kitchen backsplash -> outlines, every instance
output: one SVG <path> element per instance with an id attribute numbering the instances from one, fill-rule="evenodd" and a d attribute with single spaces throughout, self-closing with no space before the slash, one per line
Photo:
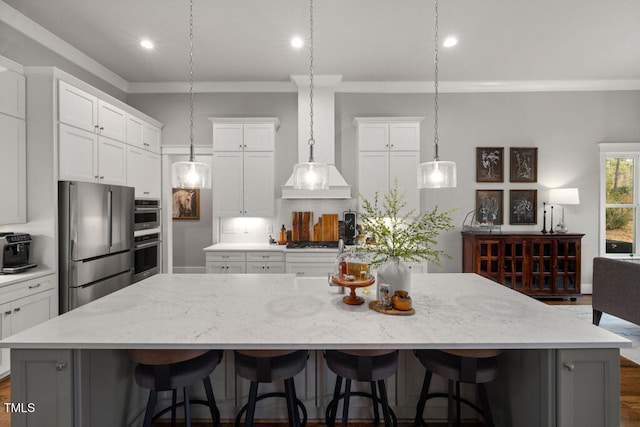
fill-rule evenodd
<path id="1" fill-rule="evenodd" d="M 313 223 L 315 224 L 322 214 L 338 214 L 339 221 L 343 219 L 343 212 L 350 209 L 356 210 L 356 198 L 347 200 L 287 200 L 277 199 L 276 204 L 276 217 L 272 218 L 221 218 L 219 222 L 219 243 L 267 243 L 270 235 L 277 240 L 280 229 L 284 223 L 287 230 L 291 230 L 292 224 L 292 211 L 306 211 L 313 212 Z"/>

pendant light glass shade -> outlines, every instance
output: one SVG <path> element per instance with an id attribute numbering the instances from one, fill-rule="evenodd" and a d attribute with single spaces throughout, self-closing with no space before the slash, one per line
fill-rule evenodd
<path id="1" fill-rule="evenodd" d="M 456 163 L 449 161 L 434 161 L 422 163 L 418 166 L 418 178 L 417 182 L 418 188 L 448 188 L 457 186 L 456 171 Z"/>
<path id="2" fill-rule="evenodd" d="M 173 163 L 172 168 L 172 188 L 184 188 L 188 189 L 201 188 L 211 188 L 211 172 L 209 164 L 193 161 L 183 161 Z"/>
<path id="3" fill-rule="evenodd" d="M 308 141 L 309 149 L 309 158 L 308 162 L 301 162 L 294 165 L 293 172 L 293 189 L 318 190 L 325 190 L 329 189 L 329 166 L 325 163 L 318 163 L 314 161 L 313 148 L 315 144 L 314 135 L 314 113 L 313 94 L 314 84 L 313 29 L 313 0 L 310 0 L 310 36 L 309 40 L 310 58 L 310 137 Z"/>
<path id="4" fill-rule="evenodd" d="M 434 57 L 434 94 L 434 140 L 435 156 L 433 161 L 419 164 L 417 172 L 417 186 L 419 189 L 426 188 L 452 188 L 457 186 L 457 180 L 456 163 L 449 161 L 439 161 L 439 154 L 438 114 L 438 102 L 439 98 L 438 85 L 438 60 L 439 44 L 438 32 L 439 28 L 438 23 L 438 0 L 435 0 L 435 29 L 434 48 L 435 52 Z"/>
<path id="5" fill-rule="evenodd" d="M 328 165 L 324 163 L 308 162 L 304 162 L 294 165 L 293 176 L 293 188 L 298 189 L 312 190 L 329 189 L 329 169 Z"/>
<path id="6" fill-rule="evenodd" d="M 193 75 L 193 0 L 190 3 L 190 93 L 190 154 L 189 161 L 183 161 L 172 163 L 172 184 L 173 188 L 185 188 L 189 189 L 202 188 L 206 189 L 211 188 L 211 169 L 208 164 L 195 161 L 194 152 L 193 110 L 194 102 L 193 88 L 194 84 Z"/>

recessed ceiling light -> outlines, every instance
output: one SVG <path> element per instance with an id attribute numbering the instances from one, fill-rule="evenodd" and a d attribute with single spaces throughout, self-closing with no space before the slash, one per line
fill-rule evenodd
<path id="1" fill-rule="evenodd" d="M 444 43 L 443 41 L 443 46 L 447 48 L 455 46 L 458 42 L 458 40 L 456 37 L 452 36 L 445 38 Z"/>
<path id="2" fill-rule="evenodd" d="M 292 38 L 291 43 L 292 47 L 299 49 L 300 48 L 304 46 L 304 42 L 302 38 L 298 36 L 296 36 Z"/>
<path id="3" fill-rule="evenodd" d="M 140 41 L 140 45 L 145 48 L 148 49 L 153 49 L 154 47 L 154 43 L 147 39 L 144 39 Z"/>

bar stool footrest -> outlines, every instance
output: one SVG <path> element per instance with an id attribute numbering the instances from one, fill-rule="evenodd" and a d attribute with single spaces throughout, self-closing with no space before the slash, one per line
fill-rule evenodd
<path id="1" fill-rule="evenodd" d="M 375 405 L 383 404 L 382 400 L 378 396 L 374 400 L 374 396 L 371 393 L 359 391 L 350 391 L 348 395 L 353 396 L 366 397 L 372 400 Z M 329 425 L 329 421 L 331 410 L 334 406 L 337 406 L 340 400 L 344 398 L 345 393 L 341 393 L 337 399 L 332 399 L 327 406 L 325 413 L 325 420 L 327 425 Z M 397 426 L 397 418 L 393 409 L 389 406 L 389 414 L 391 418 L 393 426 Z"/>

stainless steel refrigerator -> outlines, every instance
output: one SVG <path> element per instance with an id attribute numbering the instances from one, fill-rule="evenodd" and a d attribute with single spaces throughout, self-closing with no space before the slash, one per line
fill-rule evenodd
<path id="1" fill-rule="evenodd" d="M 131 284 L 133 279 L 133 250 L 134 188 L 130 187 L 73 181 L 59 181 L 59 227 L 60 313 L 66 312 Z"/>

